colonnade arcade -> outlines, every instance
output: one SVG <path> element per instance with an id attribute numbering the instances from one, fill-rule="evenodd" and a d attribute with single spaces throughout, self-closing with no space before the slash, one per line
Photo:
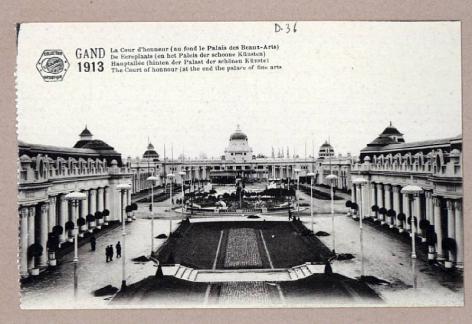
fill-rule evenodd
<path id="1" fill-rule="evenodd" d="M 403 185 L 397 184 L 373 182 L 369 182 L 365 185 L 353 184 L 351 200 L 360 206 L 363 217 L 371 217 L 393 228 L 397 228 L 400 232 L 407 231 L 411 232 L 411 219 L 416 220 L 415 225 L 417 235 L 426 241 L 426 230 L 424 224 L 433 226 L 436 239 L 434 246 L 430 246 L 430 254 L 439 261 L 449 261 L 459 267 L 463 266 L 464 256 L 464 241 L 462 199 L 454 196 L 449 196 L 436 193 L 433 189 L 424 188 L 424 192 L 413 199 L 407 195 L 400 193 Z M 451 239 L 455 242 L 454 247 L 444 251 L 444 239 Z M 362 207 L 360 205 L 362 189 Z"/>
<path id="2" fill-rule="evenodd" d="M 53 232 L 53 228 L 58 225 L 64 230 L 59 236 L 60 245 L 68 240 L 68 233 L 65 229 L 67 221 L 76 222 L 72 205 L 65 197 L 68 192 L 55 195 L 50 195 L 47 199 L 35 204 L 21 204 L 19 208 L 20 224 L 20 251 L 19 255 L 20 269 L 20 274 L 25 277 L 34 269 L 48 266 L 48 255 L 47 246 L 49 234 Z M 110 211 L 110 207 L 113 203 L 111 195 L 112 195 L 110 187 L 102 187 L 83 190 L 80 191 L 86 194 L 87 198 L 79 202 L 78 217 L 86 219 L 89 214 L 95 216 L 97 212 L 103 213 L 104 209 Z M 102 225 L 106 225 L 112 216 L 106 216 L 95 221 L 86 221 L 84 226 L 80 226 L 80 233 L 87 231 L 91 231 L 96 227 L 100 228 Z M 41 257 L 35 257 L 28 255 L 28 248 L 36 243 L 40 244 L 43 249 Z M 130 194 L 126 197 L 126 204 L 131 204 L 131 199 Z"/>

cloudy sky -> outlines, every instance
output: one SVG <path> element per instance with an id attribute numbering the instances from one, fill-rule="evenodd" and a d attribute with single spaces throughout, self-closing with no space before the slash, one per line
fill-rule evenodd
<path id="1" fill-rule="evenodd" d="M 306 144 L 310 155 L 312 140 L 316 149 L 329 137 L 337 152 L 356 154 L 391 122 L 405 135 L 406 142 L 454 136 L 461 133 L 460 23 L 454 22 L 415 23 L 361 22 L 298 22 L 296 34 L 274 33 L 274 22 L 255 23 L 65 24 L 28 24 L 21 27 L 18 49 L 18 139 L 28 142 L 71 147 L 86 124 L 96 138 L 104 140 L 125 156 L 142 155 L 149 137 L 161 155 L 165 143 L 168 155 L 172 144 L 175 158 L 182 152 L 193 157 L 203 152 L 209 157 L 222 155 L 230 135 L 238 123 L 247 135 L 254 152 L 270 155 L 271 147 L 288 147 L 303 157 Z M 278 44 L 280 50 L 269 55 L 270 63 L 283 66 L 282 70 L 192 73 L 114 74 L 107 69 L 102 73 L 79 73 L 75 53 L 77 48 L 104 47 L 107 54 L 104 64 L 109 65 L 109 49 L 140 46 L 151 47 L 207 45 L 237 45 Z M 43 82 L 35 66 L 43 49 L 63 49 L 72 65 L 63 82 Z"/>

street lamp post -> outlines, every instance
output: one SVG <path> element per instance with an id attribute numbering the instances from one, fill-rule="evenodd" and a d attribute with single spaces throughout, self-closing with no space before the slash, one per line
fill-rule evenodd
<path id="1" fill-rule="evenodd" d="M 173 202 L 173 178 L 176 176 L 172 173 L 167 175 L 167 179 L 168 177 L 170 181 L 170 208 L 169 212 L 172 212 Z M 170 217 L 173 215 L 170 215 L 169 220 L 169 237 L 172 231 L 172 220 Z"/>
<path id="2" fill-rule="evenodd" d="M 411 212 L 411 227 L 412 249 L 411 255 L 412 263 L 413 285 L 415 289 L 417 285 L 416 270 L 416 240 L 415 242 L 416 230 L 415 217 L 413 212 Z M 423 191 L 422 187 L 415 185 L 407 185 L 401 189 L 401 193 L 404 194 L 409 195 L 409 199 L 412 205 L 414 201 Z M 417 217 L 419 218 L 419 213 L 418 213 Z M 418 210 L 414 212 L 418 212 Z"/>
<path id="3" fill-rule="evenodd" d="M 122 282 L 121 289 L 123 292 L 126 288 L 126 261 L 125 250 L 126 244 L 125 240 L 126 236 L 126 229 L 125 227 L 126 221 L 124 217 L 124 199 L 125 195 L 127 195 L 129 190 L 131 189 L 131 185 L 127 184 L 120 184 L 116 186 L 119 192 L 120 190 L 121 198 L 121 206 L 120 204 L 121 211 L 122 233 L 122 252 L 121 256 L 122 260 Z"/>
<path id="4" fill-rule="evenodd" d="M 181 176 L 182 184 L 182 200 L 181 204 L 182 212 L 182 216 L 183 218 L 184 208 L 184 198 L 185 200 L 184 184 L 185 180 L 186 172 L 181 171 L 179 174 Z"/>
<path id="5" fill-rule="evenodd" d="M 158 181 L 159 178 L 155 176 L 151 176 L 146 179 L 149 181 L 151 181 L 151 254 L 150 254 L 152 257 L 154 250 L 154 193 L 153 189 L 155 184 L 155 181 Z"/>
<path id="6" fill-rule="evenodd" d="M 241 195 L 242 191 L 242 180 L 241 178 L 237 178 L 235 179 L 237 186 L 238 189 L 239 187 L 239 208 L 242 209 L 242 199 Z"/>
<path id="7" fill-rule="evenodd" d="M 309 177 L 310 177 L 310 213 L 311 219 L 310 217 L 311 227 L 311 231 L 314 232 L 314 228 L 313 213 L 313 181 L 315 174 L 312 172 L 311 172 L 306 175 Z"/>
<path id="8" fill-rule="evenodd" d="M 73 208 L 74 229 L 73 228 L 74 240 L 74 256 L 73 260 L 74 268 L 74 298 L 77 298 L 78 288 L 78 260 L 79 262 L 78 255 L 78 225 L 77 227 L 78 209 L 79 201 L 85 200 L 87 196 L 83 193 L 75 191 L 65 195 L 65 199 L 72 202 Z"/>
<path id="9" fill-rule="evenodd" d="M 364 277 L 364 261 L 363 240 L 363 207 L 362 209 L 363 203 L 362 186 L 366 184 L 368 180 L 361 178 L 356 178 L 352 180 L 353 185 L 354 184 L 359 185 L 360 189 L 360 203 L 358 207 L 359 213 L 359 218 L 360 240 L 360 244 L 361 264 L 361 278 Z"/>
<path id="10" fill-rule="evenodd" d="M 333 187 L 334 183 L 337 178 L 337 176 L 333 174 L 331 174 L 326 177 L 330 183 L 331 206 L 331 210 L 332 228 L 332 241 L 333 253 L 335 256 L 335 229 L 334 210 L 334 192 Z"/>
<path id="11" fill-rule="evenodd" d="M 297 215 L 298 219 L 300 218 L 299 207 L 299 193 L 298 195 L 299 189 L 299 174 L 301 170 L 300 169 L 296 169 L 293 171 L 295 171 L 297 178 L 297 187 L 296 194 L 297 210 Z"/>

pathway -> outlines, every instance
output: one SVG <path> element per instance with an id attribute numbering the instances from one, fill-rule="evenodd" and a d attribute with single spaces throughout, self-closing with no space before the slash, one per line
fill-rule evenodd
<path id="1" fill-rule="evenodd" d="M 117 241 L 122 241 L 121 227 L 117 227 L 97 238 L 96 252 L 90 251 L 90 244 L 85 244 L 79 248 L 78 288 L 79 287 L 77 302 L 73 298 L 73 253 L 66 254 L 60 264 L 53 270 L 42 274 L 30 282 L 25 283 L 21 290 L 21 308 L 107 308 L 108 300 L 104 297 L 94 297 L 93 291 L 110 284 L 120 289 L 122 277 L 122 260 L 114 258 L 113 262 L 105 263 L 105 247 L 110 244 L 115 245 Z M 149 255 L 151 243 L 150 236 L 150 220 L 140 219 L 127 224 L 126 253 L 128 284 L 141 280 L 149 275 L 149 267 L 151 263 L 145 264 L 132 262 L 131 259 L 142 255 Z M 156 220 L 155 227 L 155 235 L 162 233 L 169 234 L 169 222 L 164 220 Z M 155 239 L 156 250 L 165 240 L 161 239 Z M 174 221 L 172 231 L 178 227 L 178 222 Z"/>

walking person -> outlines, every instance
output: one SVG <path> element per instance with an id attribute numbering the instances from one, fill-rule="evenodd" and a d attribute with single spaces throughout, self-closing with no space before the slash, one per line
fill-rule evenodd
<path id="1" fill-rule="evenodd" d="M 119 240 L 116 245 L 116 256 L 117 258 L 121 258 L 121 245 Z"/>
<path id="2" fill-rule="evenodd" d="M 91 251 L 95 251 L 96 249 L 96 239 L 94 235 L 93 235 L 90 237 Z"/>
<path id="3" fill-rule="evenodd" d="M 108 263 L 110 260 L 110 251 L 109 246 L 106 246 L 105 250 L 106 256 L 106 262 Z"/>
<path id="4" fill-rule="evenodd" d="M 110 257 L 110 261 L 113 261 L 114 250 L 113 249 L 113 245 L 109 245 Z"/>

